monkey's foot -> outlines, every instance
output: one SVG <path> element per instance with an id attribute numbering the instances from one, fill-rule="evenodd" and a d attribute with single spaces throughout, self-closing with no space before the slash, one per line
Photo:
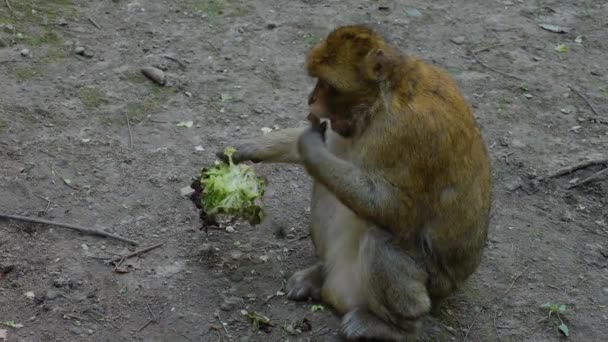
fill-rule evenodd
<path id="1" fill-rule="evenodd" d="M 389 341 L 415 341 L 414 335 L 409 336 L 396 327 L 382 320 L 371 313 L 363 309 L 357 308 L 345 314 L 342 320 L 341 333 L 346 339 L 351 340 L 367 339 Z"/>
<path id="2" fill-rule="evenodd" d="M 321 299 L 321 290 L 323 282 L 323 273 L 321 264 L 317 264 L 313 266 L 295 273 L 292 276 L 289 280 L 287 286 L 287 296 L 289 299 L 298 301 L 307 300 L 310 296 L 313 300 L 317 301 Z"/>

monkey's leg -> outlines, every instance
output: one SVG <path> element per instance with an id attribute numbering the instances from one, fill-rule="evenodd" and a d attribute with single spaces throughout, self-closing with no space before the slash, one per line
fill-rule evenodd
<path id="1" fill-rule="evenodd" d="M 297 145 L 298 138 L 308 127 L 298 127 L 296 128 L 288 128 L 271 132 L 266 135 L 242 142 L 235 146 L 236 150 L 232 158 L 235 163 L 246 161 L 273 163 L 293 163 L 297 164 L 301 163 Z M 216 153 L 217 157 L 225 160 L 226 158 L 222 151 Z"/>
<path id="2" fill-rule="evenodd" d="M 323 273 L 323 267 L 321 263 L 318 263 L 310 267 L 294 273 L 289 280 L 287 286 L 287 297 L 292 300 L 307 300 L 309 297 L 316 301 L 321 300 L 321 290 L 324 276 Z"/>
<path id="3" fill-rule="evenodd" d="M 420 323 L 420 319 L 428 314 L 431 308 L 431 301 L 426 288 L 426 284 L 428 275 L 423 265 L 419 263 L 402 248 L 393 243 L 394 239 L 391 234 L 374 227 L 370 227 L 362 241 L 360 252 L 360 258 L 363 281 L 367 296 L 367 306 L 356 308 L 345 315 L 342 324 L 342 331 L 348 339 L 366 338 L 397 341 L 414 340 Z"/>

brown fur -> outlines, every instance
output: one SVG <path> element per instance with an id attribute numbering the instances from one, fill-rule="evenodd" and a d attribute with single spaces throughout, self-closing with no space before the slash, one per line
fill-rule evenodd
<path id="1" fill-rule="evenodd" d="M 325 143 L 318 129 L 293 129 L 289 133 L 279 132 L 237 146 L 237 159 L 271 162 L 296 162 L 304 165 L 314 181 L 312 212 L 312 235 L 321 265 L 296 273 L 290 280 L 290 298 L 320 297 L 344 316 L 342 331 L 347 338 L 376 338 L 394 340 L 413 338 L 420 318 L 429 312 L 432 303 L 437 303 L 463 284 L 479 265 L 487 232 L 491 195 L 491 179 L 489 158 L 478 125 L 456 85 L 445 71 L 403 54 L 369 29 L 361 26 L 345 26 L 337 29 L 311 51 L 307 59 L 308 73 L 319 80 L 309 100 L 314 116 L 329 118 L 331 128 L 326 134 Z"/>

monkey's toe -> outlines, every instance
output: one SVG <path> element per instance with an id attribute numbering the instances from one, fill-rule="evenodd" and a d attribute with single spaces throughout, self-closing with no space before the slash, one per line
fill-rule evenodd
<path id="1" fill-rule="evenodd" d="M 289 280 L 287 286 L 287 295 L 288 299 L 298 301 L 303 301 L 311 298 L 316 301 L 321 300 L 321 294 L 322 278 L 320 270 L 320 266 L 316 265 L 315 266 L 296 272 Z"/>
<path id="2" fill-rule="evenodd" d="M 408 340 L 408 336 L 404 335 L 399 329 L 375 316 L 366 310 L 359 308 L 357 308 L 350 311 L 343 316 L 340 332 L 348 340 L 364 340 L 368 339 L 386 341 L 401 341 Z"/>

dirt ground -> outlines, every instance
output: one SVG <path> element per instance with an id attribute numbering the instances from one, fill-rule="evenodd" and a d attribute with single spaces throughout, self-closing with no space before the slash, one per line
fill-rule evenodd
<path id="1" fill-rule="evenodd" d="M 571 189 L 567 187 L 608 165 L 594 165 L 563 176 L 544 179 L 550 173 L 585 160 L 608 157 L 608 2 L 589 0 L 352 1 L 118 0 L 0 0 L 0 211 L 103 229 L 139 241 L 140 247 L 60 228 L 9 221 L 0 221 L 0 341 L 6 332 L 8 341 L 336 341 L 339 319 L 328 310 L 286 300 L 279 290 L 291 273 L 314 262 L 314 253 L 307 235 L 310 183 L 301 167 L 282 165 L 256 165 L 257 172 L 269 181 L 264 201 L 270 218 L 257 227 L 236 223 L 233 233 L 221 230 L 199 231 L 200 222 L 193 204 L 179 192 L 202 167 L 213 164 L 215 151 L 240 139 L 263 134 L 260 129 L 301 125 L 306 115 L 306 97 L 312 83 L 302 68 L 306 51 L 338 24 L 363 23 L 375 26 L 404 51 L 445 67 L 457 80 L 474 109 L 491 152 L 495 185 L 492 222 L 483 264 L 465 288 L 453 296 L 438 318 L 427 318 L 420 341 L 605 341 L 608 331 L 608 177 Z M 126 261 L 116 270 L 102 259 L 163 242 L 161 247 Z M 157 86 L 139 73 L 144 65 L 166 69 L 167 86 Z M 268 316 L 274 326 L 255 332 L 242 309 Z M 569 338 L 558 330 L 559 319 L 541 307 L 544 303 L 567 306 L 559 316 L 569 329 Z M 538 24 L 559 25 L 569 32 L 555 33 Z M 193 127 L 178 125 L 193 120 Z"/>

